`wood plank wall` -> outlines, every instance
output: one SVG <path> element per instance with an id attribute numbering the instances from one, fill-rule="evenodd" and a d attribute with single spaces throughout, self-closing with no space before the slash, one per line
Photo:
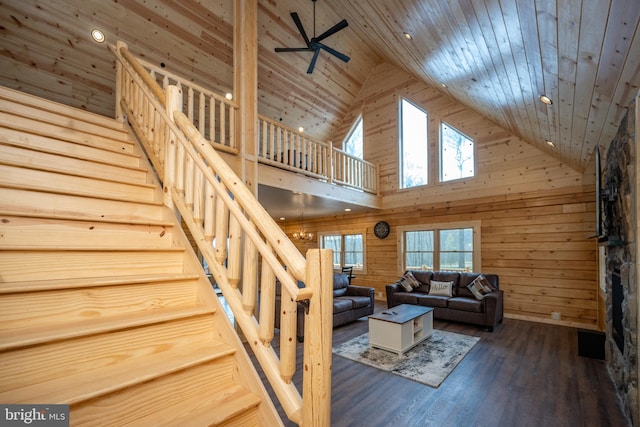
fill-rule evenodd
<path id="1" fill-rule="evenodd" d="M 500 275 L 501 288 L 505 291 L 505 314 L 509 317 L 590 328 L 598 328 L 598 286 L 597 243 L 587 237 L 595 231 L 595 196 L 593 167 L 584 173 L 578 172 L 511 134 L 477 113 L 455 102 L 440 91 L 416 81 L 402 71 L 383 63 L 365 84 L 352 111 L 341 126 L 345 134 L 354 118 L 362 111 L 365 136 L 365 158 L 378 163 L 382 172 L 381 181 L 384 209 L 360 215 L 342 215 L 304 220 L 305 230 L 315 232 L 366 232 L 366 274 L 359 274 L 354 283 L 375 286 L 377 299 L 384 299 L 385 285 L 394 282 L 402 272 L 397 269 L 397 227 L 406 225 L 480 220 L 482 271 Z M 402 95 L 428 110 L 430 121 L 430 179 L 435 183 L 416 190 L 398 190 L 397 105 Z M 476 178 L 437 184 L 437 130 L 440 121 L 445 121 L 473 138 L 476 143 Z M 391 224 L 391 235 L 382 241 L 373 235 L 373 226 L 380 219 Z M 298 242 L 302 253 L 318 244 L 314 242 Z M 551 312 L 560 312 L 560 320 L 551 320 Z M 296 221 L 287 222 L 287 229 L 297 229 Z"/>

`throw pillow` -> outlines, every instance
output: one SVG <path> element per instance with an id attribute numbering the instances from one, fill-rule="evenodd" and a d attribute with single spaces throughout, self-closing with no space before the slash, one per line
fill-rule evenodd
<path id="1" fill-rule="evenodd" d="M 478 300 L 482 300 L 487 293 L 491 292 L 491 290 L 485 287 L 485 286 L 482 282 L 481 276 L 479 276 L 471 282 L 467 287 Z"/>
<path id="2" fill-rule="evenodd" d="M 482 286 L 488 292 L 486 293 L 491 292 L 496 290 L 491 284 L 487 278 L 482 274 L 480 274 L 476 280 L 478 280 L 479 278 L 480 283 Z"/>
<path id="3" fill-rule="evenodd" d="M 429 295 L 447 296 L 450 297 L 452 296 L 453 281 L 447 282 L 443 282 L 431 280 L 430 285 Z"/>
<path id="4" fill-rule="evenodd" d="M 414 290 L 420 287 L 422 284 L 413 274 L 411 271 L 407 271 L 403 276 L 404 279 L 409 282 Z"/>
<path id="5" fill-rule="evenodd" d="M 399 279 L 398 284 L 403 288 L 405 292 L 412 292 L 413 290 L 413 288 L 410 282 L 408 281 L 403 277 Z"/>
<path id="6" fill-rule="evenodd" d="M 406 292 L 411 292 L 421 286 L 421 284 L 410 271 L 407 271 L 399 280 L 398 282 L 405 291 Z"/>

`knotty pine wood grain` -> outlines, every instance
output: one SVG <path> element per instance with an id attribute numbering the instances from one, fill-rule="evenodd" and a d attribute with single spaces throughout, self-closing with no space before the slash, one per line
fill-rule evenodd
<path id="1" fill-rule="evenodd" d="M 328 218 L 304 219 L 305 230 L 316 234 L 320 232 L 363 233 L 365 237 L 366 272 L 357 274 L 354 284 L 375 287 L 377 300 L 385 300 L 385 285 L 396 281 L 402 273 L 398 268 L 397 227 L 420 224 L 439 224 L 463 221 L 481 221 L 481 265 L 477 270 L 500 275 L 500 288 L 505 291 L 505 315 L 509 317 L 591 328 L 597 328 L 598 311 L 596 291 L 598 287 L 597 258 L 597 244 L 588 238 L 594 228 L 594 191 L 588 187 L 579 186 L 546 191 L 486 197 L 442 203 L 424 201 L 416 205 L 356 215 L 341 215 Z M 378 239 L 373 234 L 373 227 L 378 220 L 386 220 L 391 226 L 391 234 L 385 239 Z M 313 241 L 293 241 L 302 253 L 318 244 L 317 238 Z M 297 221 L 287 222 L 287 230 L 296 230 L 300 225 Z M 551 321 L 551 312 L 561 312 L 561 321 Z"/>

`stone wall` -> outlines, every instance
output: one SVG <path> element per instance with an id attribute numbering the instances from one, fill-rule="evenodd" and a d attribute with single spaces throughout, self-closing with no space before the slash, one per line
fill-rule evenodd
<path id="1" fill-rule="evenodd" d="M 605 197 L 603 205 L 605 226 L 604 230 L 609 238 L 601 244 L 606 244 L 607 288 L 606 311 L 606 330 L 607 334 L 606 349 L 607 365 L 625 413 L 634 425 L 640 425 L 638 401 L 638 300 L 637 295 L 638 273 L 636 267 L 636 248 L 637 240 L 635 223 L 636 219 L 633 193 L 636 184 L 635 158 L 638 154 L 635 144 L 635 105 L 631 104 L 626 117 L 622 120 L 617 134 L 608 149 L 604 165 L 603 190 Z M 613 338 L 613 324 L 612 279 L 614 271 L 619 271 L 623 291 L 622 314 L 622 322 L 624 345 L 622 352 Z"/>

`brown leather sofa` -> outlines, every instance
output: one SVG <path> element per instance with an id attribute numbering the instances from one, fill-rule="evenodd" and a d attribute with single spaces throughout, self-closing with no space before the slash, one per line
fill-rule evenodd
<path id="1" fill-rule="evenodd" d="M 439 319 L 467 323 L 486 327 L 491 333 L 503 319 L 503 291 L 499 289 L 499 279 L 497 275 L 489 274 L 483 274 L 494 290 L 488 293 L 478 300 L 467 286 L 477 278 L 481 273 L 463 273 L 440 271 L 433 271 L 411 270 L 412 275 L 420 282 L 420 287 L 408 293 L 400 283 L 386 285 L 387 308 L 402 304 L 412 304 L 434 308 L 434 318 Z M 445 282 L 453 281 L 452 296 L 429 295 L 430 281 Z"/>
<path id="2" fill-rule="evenodd" d="M 361 317 L 373 314 L 374 310 L 374 304 L 375 288 L 350 285 L 350 277 L 344 273 L 334 273 L 333 282 L 333 327 L 339 326 L 353 321 Z M 297 309 L 297 338 L 299 342 L 303 342 L 304 336 L 304 326 L 305 308 L 304 304 L 299 302 Z M 277 283 L 275 307 L 276 305 L 275 327 L 280 329 L 280 303 L 281 297 L 279 284 Z M 303 282 L 298 282 L 298 287 L 304 287 Z"/>

